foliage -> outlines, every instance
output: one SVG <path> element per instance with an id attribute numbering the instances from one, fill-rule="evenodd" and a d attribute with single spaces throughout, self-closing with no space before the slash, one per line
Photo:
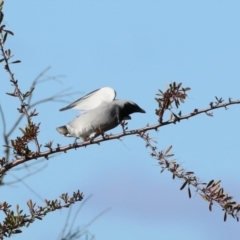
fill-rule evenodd
<path id="1" fill-rule="evenodd" d="M 127 123 L 122 121 L 121 125 L 124 132 L 113 135 L 103 133 L 102 138 L 98 138 L 79 143 L 75 142 L 66 146 L 57 145 L 53 147 L 53 140 L 43 145 L 39 142 L 38 136 L 40 129 L 40 123 L 34 122 L 34 117 L 38 115 L 38 111 L 34 108 L 36 105 L 56 100 L 66 95 L 61 93 L 51 96 L 36 103 L 32 103 L 31 99 L 37 86 L 39 78 L 34 81 L 27 92 L 22 92 L 20 88 L 19 83 L 11 69 L 12 64 L 18 64 L 21 60 L 13 60 L 13 56 L 10 49 L 5 49 L 5 43 L 9 35 L 14 35 L 12 31 L 6 29 L 6 26 L 2 23 L 4 15 L 2 11 L 3 1 L 0 5 L 0 49 L 2 56 L 1 61 L 10 78 L 10 83 L 13 87 L 13 91 L 6 94 L 19 100 L 18 114 L 19 115 L 12 129 L 7 134 L 5 124 L 6 122 L 4 114 L 0 107 L 0 111 L 4 128 L 5 155 L 0 158 L 0 170 L 1 184 L 3 184 L 3 178 L 7 172 L 29 161 L 45 158 L 49 159 L 50 156 L 60 152 L 66 152 L 69 150 L 88 146 L 94 144 L 99 144 L 102 142 L 117 139 L 131 135 L 135 135 L 141 138 L 146 143 L 146 147 L 151 149 L 151 156 L 157 160 L 161 168 L 161 172 L 168 170 L 171 174 L 173 179 L 177 178 L 183 181 L 180 191 L 187 187 L 188 195 L 191 199 L 191 195 L 192 187 L 205 200 L 209 203 L 209 209 L 211 212 L 213 203 L 219 204 L 224 211 L 224 221 L 226 221 L 228 214 L 239 221 L 238 213 L 240 209 L 240 205 L 220 186 L 220 181 L 211 180 L 207 183 L 201 182 L 197 176 L 191 171 L 187 171 L 178 164 L 171 153 L 172 145 L 164 151 L 158 151 L 157 147 L 149 135 L 149 131 L 156 130 L 164 126 L 181 122 L 181 121 L 195 117 L 200 114 L 205 114 L 211 117 L 213 116 L 213 111 L 219 108 L 224 108 L 236 104 L 240 104 L 240 100 L 235 100 L 229 99 L 225 101 L 221 98 L 217 98 L 204 109 L 195 109 L 190 113 L 183 115 L 180 109 L 177 114 L 174 110 L 179 108 L 187 99 L 187 93 L 191 89 L 188 87 L 183 87 L 181 83 L 172 82 L 165 91 L 159 90 L 156 96 L 157 108 L 155 112 L 158 118 L 158 122 L 153 125 L 134 130 L 128 130 Z M 37 219 L 40 220 L 49 213 L 69 206 L 83 199 L 83 194 L 78 189 L 70 198 L 67 193 L 60 196 L 60 200 L 45 200 L 46 205 L 36 207 L 36 204 L 30 199 L 27 203 L 30 212 L 26 215 L 17 204 L 15 212 L 7 202 L 0 203 L 0 209 L 5 215 L 5 219 L 0 225 L 0 239 L 22 232 L 21 227 L 28 226 Z M 26 117 L 27 122 L 26 126 L 20 126 L 20 135 L 14 139 L 10 139 L 11 134 L 20 124 L 22 117 Z M 65 239 L 77 238 L 79 231 L 73 233 L 69 232 Z M 13 155 L 13 160 L 10 160 L 10 155 Z M 34 143 L 34 147 L 29 143 Z M 169 116 L 165 115 L 169 112 Z"/>

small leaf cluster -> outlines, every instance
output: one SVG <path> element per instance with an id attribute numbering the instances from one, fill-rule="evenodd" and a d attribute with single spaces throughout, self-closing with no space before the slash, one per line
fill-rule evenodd
<path id="1" fill-rule="evenodd" d="M 15 79 L 14 75 L 11 70 L 10 64 L 15 63 L 21 62 L 18 60 L 10 62 L 9 61 L 13 56 L 10 49 L 5 50 L 4 47 L 8 34 L 13 35 L 13 32 L 5 29 L 5 25 L 2 25 L 4 15 L 2 11 L 3 3 L 2 1 L 0 4 L 0 49 L 2 54 L 2 58 L 0 61 L 5 63 L 4 69 L 9 73 L 10 77 L 10 81 L 14 88 L 13 92 L 7 94 L 7 95 L 18 98 L 21 106 L 17 109 L 20 114 L 25 116 L 27 120 L 27 124 L 24 129 L 20 127 L 20 131 L 22 132 L 22 136 L 19 136 L 15 139 L 11 140 L 11 146 L 6 146 L 13 149 L 13 153 L 16 158 L 21 157 L 25 157 L 26 159 L 31 155 L 33 151 L 29 147 L 29 143 L 33 141 L 36 145 L 36 154 L 40 152 L 40 146 L 37 137 L 39 132 L 39 128 L 40 124 L 37 124 L 33 122 L 32 118 L 38 115 L 35 109 L 28 113 L 28 104 L 26 100 L 31 96 L 35 88 L 33 87 L 25 93 L 21 91 L 18 85 L 18 80 Z"/>
<path id="2" fill-rule="evenodd" d="M 11 145 L 13 149 L 13 152 L 16 157 L 21 157 L 25 156 L 26 158 L 32 154 L 32 151 L 29 149 L 28 144 L 36 139 L 39 132 L 39 124 L 38 126 L 30 122 L 25 128 L 25 129 L 20 128 L 20 129 L 23 134 L 21 137 L 17 137 L 15 140 L 11 140 Z"/>
<path id="3" fill-rule="evenodd" d="M 182 87 L 182 83 L 176 84 L 178 83 L 174 82 L 172 84 L 171 83 L 165 92 L 159 89 L 159 93 L 155 94 L 157 95 L 157 98 L 154 99 L 157 101 L 158 105 L 158 109 L 155 110 L 155 113 L 158 117 L 159 115 L 159 122 L 162 123 L 163 121 L 163 117 L 166 110 L 167 110 L 171 111 L 174 116 L 177 117 L 172 111 L 173 107 L 179 108 L 181 102 L 182 103 L 183 103 L 187 96 L 187 93 L 185 93 L 191 89 L 189 87 L 185 88 Z"/>
<path id="4" fill-rule="evenodd" d="M 161 172 L 168 170 L 172 175 L 173 179 L 177 178 L 184 181 L 180 189 L 181 191 L 188 185 L 188 195 L 190 199 L 192 195 L 190 187 L 194 187 L 197 193 L 199 193 L 202 198 L 209 202 L 209 210 L 212 211 L 212 206 L 214 202 L 220 205 L 224 213 L 224 221 L 226 221 L 228 214 L 234 218 L 239 221 L 240 202 L 232 201 L 233 197 L 228 194 L 220 185 L 220 181 L 216 181 L 212 180 L 207 184 L 201 181 L 196 177 L 192 171 L 187 171 L 178 164 L 176 160 L 171 158 L 175 155 L 170 152 L 172 146 L 169 147 L 164 151 L 157 152 L 157 147 L 150 142 L 154 141 L 150 138 L 148 133 L 143 132 L 139 135 L 146 143 L 146 147 L 151 148 L 151 156 L 157 159 L 159 164 L 162 168 Z"/>
<path id="5" fill-rule="evenodd" d="M 78 201 L 82 201 L 83 197 L 83 193 L 82 194 L 79 190 L 76 192 L 70 197 L 66 194 L 62 194 L 60 197 L 63 201 L 57 199 L 53 200 L 45 200 L 46 206 L 37 206 L 36 208 L 36 203 L 33 203 L 31 199 L 26 203 L 29 209 L 30 215 L 24 214 L 22 209 L 20 211 L 18 204 L 16 207 L 16 213 L 11 209 L 11 205 L 5 202 L 0 204 L 0 211 L 4 212 L 6 216 L 4 220 L 0 225 L 0 239 L 3 239 L 5 237 L 9 237 L 14 234 L 17 234 L 22 232 L 21 228 L 24 226 L 28 227 L 32 223 L 37 219 L 40 220 L 50 212 L 63 208 L 67 208 L 71 205 Z"/>
<path id="6" fill-rule="evenodd" d="M 224 214 L 224 221 L 228 220 L 227 219 L 227 215 L 230 215 L 238 221 L 239 221 L 239 217 L 238 214 L 240 210 L 240 204 L 235 201 L 231 200 L 233 199 L 233 197 L 228 195 L 220 185 L 220 180 L 217 181 L 211 180 L 207 185 L 206 187 L 202 189 L 202 192 L 204 192 L 199 194 L 203 197 L 202 198 L 209 202 L 209 210 L 212 211 L 212 209 L 213 201 L 214 201 L 220 204 L 222 208 L 222 209 L 225 213 Z"/>

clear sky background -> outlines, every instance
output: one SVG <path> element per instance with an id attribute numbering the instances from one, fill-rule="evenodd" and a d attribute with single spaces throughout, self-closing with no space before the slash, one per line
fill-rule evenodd
<path id="1" fill-rule="evenodd" d="M 70 102 L 99 87 L 109 86 L 117 90 L 117 98 L 130 99 L 146 110 L 146 114 L 134 114 L 129 122 L 129 130 L 157 123 L 155 95 L 158 89 L 165 89 L 166 84 L 176 81 L 192 89 L 186 102 L 181 109 L 183 114 L 188 113 L 195 108 L 206 108 L 215 97 L 239 99 L 240 77 L 240 32 L 239 1 L 208 0 L 196 1 L 113 1 L 53 0 L 49 1 L 31 0 L 6 1 L 4 8 L 6 26 L 16 34 L 8 38 L 7 45 L 22 63 L 12 67 L 21 89 L 26 92 L 33 79 L 46 67 L 51 66 L 48 76 L 64 75 L 60 82 L 52 81 L 39 85 L 34 93 L 34 101 L 54 94 L 67 88 L 71 88 L 80 94 L 64 98 L 67 102 L 51 102 L 38 107 L 39 115 L 35 120 L 41 123 L 40 141 L 43 145 L 50 140 L 54 140 L 54 144 L 66 145 L 74 141 L 69 138 L 65 138 L 58 134 L 55 128 L 68 122 L 77 115 L 77 111 L 58 112 L 60 108 Z M 37 192 L 41 198 L 34 194 L 20 182 L 11 186 L 1 188 L 1 201 L 8 201 L 13 207 L 17 204 L 27 211 L 26 203 L 30 198 L 39 205 L 44 205 L 43 199 L 55 199 L 62 193 L 81 190 L 85 196 L 93 195 L 80 211 L 74 226 L 82 226 L 90 221 L 100 212 L 110 207 L 110 209 L 87 229 L 99 240 L 122 240 L 143 239 L 185 240 L 240 239 L 240 224 L 230 217 L 224 223 L 222 209 L 214 203 L 213 212 L 208 211 L 208 204 L 197 194 L 193 193 L 190 200 L 186 190 L 180 191 L 181 181 L 172 179 L 171 174 L 167 171 L 161 174 L 157 161 L 150 157 L 150 150 L 145 148 L 144 142 L 135 135 L 118 140 L 103 142 L 100 146 L 94 145 L 60 154 L 49 160 L 40 162 L 35 168 L 46 165 L 45 169 L 25 180 L 26 184 Z M 222 179 L 222 187 L 240 203 L 240 177 L 239 106 L 235 105 L 226 110 L 222 109 L 215 111 L 213 118 L 202 115 L 177 124 L 161 128 L 159 132 L 154 131 L 149 134 L 157 141 L 158 150 L 166 149 L 171 144 L 177 160 L 185 168 L 193 172 L 203 181 Z M 68 208 L 48 214 L 42 221 L 37 221 L 13 239 L 57 239 L 67 217 Z M 19 104 L 18 100 L 4 94 L 13 90 L 2 63 L 0 101 L 7 119 L 7 127 L 10 128 L 18 114 L 16 109 Z M 10 181 L 27 173 L 20 171 L 10 171 L 4 181 Z M 73 212 L 77 212 L 80 202 L 73 207 Z M 121 128 L 117 127 L 112 133 L 121 133 Z M 17 130 L 12 137 L 19 135 L 21 131 Z"/>

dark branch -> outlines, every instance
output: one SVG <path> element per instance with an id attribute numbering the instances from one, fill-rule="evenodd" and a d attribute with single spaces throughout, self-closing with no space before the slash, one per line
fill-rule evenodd
<path id="1" fill-rule="evenodd" d="M 98 144 L 102 142 L 111 140 L 115 139 L 119 139 L 125 136 L 134 135 L 138 135 L 145 132 L 152 130 L 157 130 L 158 128 L 172 124 L 174 124 L 183 120 L 189 119 L 197 115 L 204 113 L 206 113 L 212 110 L 220 108 L 225 108 L 230 105 L 239 104 L 240 104 L 240 100 L 235 100 L 237 101 L 232 101 L 208 107 L 209 108 L 201 109 L 196 111 L 196 109 L 192 112 L 186 115 L 182 116 L 174 117 L 170 120 L 160 123 L 134 130 L 126 131 L 125 132 L 113 135 L 107 135 L 103 138 L 99 138 L 79 143 L 76 143 L 70 144 L 66 146 L 61 147 L 61 146 L 55 148 L 51 148 L 47 151 L 40 152 L 36 153 L 32 153 L 25 157 L 20 157 L 12 162 L 10 163 L 1 163 L 2 167 L 0 171 L 1 176 L 3 174 L 10 169 L 30 160 L 41 158 L 43 157 L 48 158 L 50 155 L 61 152 L 65 152 L 66 154 L 67 150 L 69 150 L 78 148 L 83 147 L 94 144 Z"/>

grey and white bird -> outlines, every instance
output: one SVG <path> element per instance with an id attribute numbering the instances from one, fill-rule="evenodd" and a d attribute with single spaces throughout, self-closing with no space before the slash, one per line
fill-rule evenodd
<path id="1" fill-rule="evenodd" d="M 116 95 L 115 90 L 109 87 L 104 87 L 91 92 L 83 97 L 75 101 L 69 105 L 65 107 L 60 109 L 60 111 L 71 109 L 79 109 L 82 113 L 66 125 L 56 128 L 57 131 L 64 136 L 69 137 L 82 138 L 84 142 L 89 139 L 93 139 L 101 134 L 100 132 L 105 132 L 116 127 L 124 120 L 132 119 L 129 115 L 136 112 L 145 113 L 145 111 L 132 101 L 115 99 Z"/>

